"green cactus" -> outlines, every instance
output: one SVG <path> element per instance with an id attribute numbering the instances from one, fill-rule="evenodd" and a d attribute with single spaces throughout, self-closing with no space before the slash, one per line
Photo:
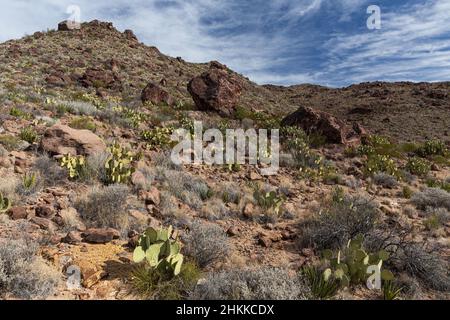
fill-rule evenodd
<path id="1" fill-rule="evenodd" d="M 258 187 L 254 192 L 253 196 L 256 201 L 258 205 L 267 210 L 271 210 L 278 216 L 280 213 L 280 208 L 283 203 L 284 199 L 284 197 L 282 196 L 278 196 L 276 192 L 274 191 L 267 192 L 261 191 Z"/>
<path id="2" fill-rule="evenodd" d="M 135 170 L 133 166 L 133 162 L 135 158 L 132 152 L 122 147 L 118 143 L 114 143 L 109 149 L 110 155 L 105 165 L 106 171 L 106 175 L 107 183 L 111 184 L 116 183 L 127 183 L 131 176 Z"/>
<path id="3" fill-rule="evenodd" d="M 141 134 L 142 139 L 147 142 L 147 147 L 152 149 L 164 147 L 169 146 L 171 143 L 171 134 L 173 133 L 174 129 L 171 127 L 155 127 L 154 129 L 148 130 L 143 131 Z"/>
<path id="4" fill-rule="evenodd" d="M 180 273 L 184 258 L 184 256 L 180 253 L 181 249 L 181 244 L 178 239 L 173 239 L 173 230 L 170 225 L 167 229 L 163 228 L 157 230 L 153 228 L 149 228 L 143 233 L 139 239 L 138 244 L 133 253 L 133 261 L 139 263 L 146 260 L 150 267 L 159 269 L 166 274 L 176 276 Z"/>
<path id="5" fill-rule="evenodd" d="M 70 154 L 66 154 L 61 160 L 61 167 L 63 167 L 67 168 L 70 180 L 71 179 L 76 179 L 80 177 L 84 168 L 86 164 L 86 162 L 84 156 L 73 156 Z"/>
<path id="6" fill-rule="evenodd" d="M 4 197 L 2 193 L 0 193 L 0 213 L 6 212 L 11 206 L 11 202 L 8 198 Z"/>
<path id="7" fill-rule="evenodd" d="M 334 253 L 332 250 L 324 250 L 322 253 L 322 258 L 329 267 L 325 273 L 331 275 L 335 278 L 340 280 L 343 287 L 347 287 L 351 284 L 365 283 L 368 279 L 367 268 L 371 265 L 378 265 L 381 271 L 381 279 L 384 281 L 391 281 L 394 279 L 394 275 L 387 269 L 381 269 L 383 263 L 389 259 L 389 253 L 384 250 L 374 253 L 369 253 L 364 250 L 363 245 L 364 239 L 362 235 L 358 235 L 354 239 L 350 240 L 345 248 Z"/>

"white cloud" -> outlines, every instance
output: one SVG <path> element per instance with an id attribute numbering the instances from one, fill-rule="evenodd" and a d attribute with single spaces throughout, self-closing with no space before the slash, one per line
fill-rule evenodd
<path id="1" fill-rule="evenodd" d="M 435 0 L 418 5 L 406 6 L 395 12 L 382 12 L 382 30 L 367 30 L 363 33 L 352 35 L 340 34 L 328 41 L 324 47 L 329 53 L 329 59 L 330 63 L 327 67 L 326 73 L 331 74 L 349 73 L 352 81 L 395 80 L 409 79 L 418 81 L 422 80 L 435 81 L 450 80 L 450 26 L 450 1 L 444 0 Z M 435 71 L 441 69 L 440 73 Z"/>
<path id="2" fill-rule="evenodd" d="M 181 56 L 188 61 L 199 62 L 218 60 L 258 82 L 288 84 L 307 82 L 338 85 L 353 82 L 386 79 L 448 80 L 450 76 L 449 64 L 450 54 L 449 50 L 450 0 L 424 0 L 425 4 L 401 8 L 397 7 L 395 12 L 382 12 L 382 29 L 374 31 L 365 29 L 362 33 L 346 32 L 326 35 L 329 40 L 321 45 L 320 40 L 314 38 L 314 33 L 322 30 L 304 29 L 301 22 L 324 17 L 318 13 L 330 12 L 341 18 L 335 24 L 351 22 L 354 12 L 365 12 L 370 0 L 275 0 L 271 1 L 211 0 L 99 0 L 95 1 L 89 0 L 0 0 L 0 41 L 21 37 L 25 34 L 56 27 L 57 23 L 68 16 L 65 12 L 68 5 L 75 4 L 81 6 L 82 20 L 87 21 L 94 19 L 112 21 L 119 30 L 132 29 L 144 43 L 158 47 L 163 52 L 172 56 Z M 309 60 L 314 61 L 316 54 L 319 58 L 316 64 L 308 65 Z"/>

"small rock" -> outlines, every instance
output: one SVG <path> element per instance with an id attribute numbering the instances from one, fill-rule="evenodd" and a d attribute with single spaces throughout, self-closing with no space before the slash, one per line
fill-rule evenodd
<path id="1" fill-rule="evenodd" d="M 56 225 L 50 220 L 45 218 L 38 217 L 34 217 L 30 219 L 31 222 L 37 225 L 42 229 L 47 230 L 52 232 L 53 231 L 56 229 Z"/>
<path id="2" fill-rule="evenodd" d="M 271 246 L 272 242 L 272 240 L 268 237 L 264 235 L 260 235 L 258 239 L 258 244 L 264 247 L 269 248 Z"/>
<path id="3" fill-rule="evenodd" d="M 82 240 L 81 233 L 76 231 L 71 231 L 61 240 L 65 243 L 72 244 L 76 244 L 81 242 Z"/>
<path id="4" fill-rule="evenodd" d="M 55 215 L 55 211 L 53 207 L 52 206 L 42 205 L 35 208 L 35 213 L 37 217 L 40 217 L 50 219 Z"/>
<path id="5" fill-rule="evenodd" d="M 13 207 L 7 211 L 7 213 L 12 220 L 26 219 L 28 215 L 27 211 L 25 207 Z"/>
<path id="6" fill-rule="evenodd" d="M 145 201 L 146 199 L 146 204 L 150 204 L 159 205 L 160 203 L 160 194 L 159 190 L 155 187 L 152 187 L 146 194 Z"/>
<path id="7" fill-rule="evenodd" d="M 240 232 L 239 228 L 235 226 L 230 226 L 232 227 L 228 228 L 227 233 L 230 237 L 236 236 L 240 234 Z"/>
<path id="8" fill-rule="evenodd" d="M 243 215 L 245 218 L 249 218 L 253 217 L 254 213 L 254 204 L 252 203 L 247 203 L 244 207 L 243 211 Z"/>
<path id="9" fill-rule="evenodd" d="M 102 244 L 107 243 L 113 240 L 113 239 L 117 239 L 120 238 L 120 232 L 112 228 L 100 229 L 91 228 L 82 233 L 83 242 L 84 241 L 89 243 L 93 243 Z"/>

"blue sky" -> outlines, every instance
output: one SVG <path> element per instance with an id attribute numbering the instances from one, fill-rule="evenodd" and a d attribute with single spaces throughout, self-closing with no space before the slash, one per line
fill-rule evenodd
<path id="1" fill-rule="evenodd" d="M 163 52 L 172 56 L 182 56 L 186 61 L 199 62 L 218 60 L 258 83 L 290 84 L 311 83 L 332 86 L 344 86 L 365 81 L 450 81 L 450 0 L 295 0 L 127 0 L 0 0 L 0 41 L 21 37 L 25 34 L 56 27 L 57 23 L 69 16 L 66 12 L 67 7 L 72 4 L 80 6 L 82 22 L 96 19 L 112 21 L 119 30 L 128 28 L 133 29 L 143 43 L 156 46 Z M 368 30 L 366 23 L 370 15 L 366 12 L 369 5 L 378 5 L 381 9 L 381 30 Z"/>

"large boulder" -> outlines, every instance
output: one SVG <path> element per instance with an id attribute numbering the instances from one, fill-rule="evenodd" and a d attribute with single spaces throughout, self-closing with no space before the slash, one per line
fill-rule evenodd
<path id="1" fill-rule="evenodd" d="M 307 134 L 318 133 L 326 137 L 328 143 L 349 144 L 359 144 L 362 136 L 366 134 L 366 130 L 358 124 L 353 125 L 353 127 L 348 125 L 343 121 L 335 117 L 328 113 L 317 110 L 307 107 L 301 107 L 297 110 L 283 119 L 281 125 L 284 126 L 296 126 L 302 128 Z"/>
<path id="2" fill-rule="evenodd" d="M 210 70 L 192 79 L 188 84 L 187 88 L 193 99 L 198 109 L 204 111 L 214 111 L 226 116 L 232 115 L 240 98 L 242 88 L 236 78 L 230 74 L 225 67 L 217 63 L 212 63 L 210 66 Z"/>
<path id="3" fill-rule="evenodd" d="M 166 91 L 159 86 L 151 82 L 143 89 L 143 90 L 141 94 L 141 99 L 143 103 L 150 102 L 154 104 L 158 105 L 162 103 L 169 105 L 169 106 L 174 104 L 174 101 L 167 91 Z"/>
<path id="4" fill-rule="evenodd" d="M 80 83 L 85 87 L 105 88 L 110 89 L 121 89 L 121 82 L 117 74 L 111 70 L 107 70 L 100 68 L 88 68 L 80 79 Z"/>
<path id="5" fill-rule="evenodd" d="M 89 130 L 79 130 L 73 129 L 65 125 L 56 124 L 46 130 L 41 141 L 41 148 L 51 154 L 56 154 L 61 155 L 65 154 L 78 155 L 89 155 L 104 151 L 106 146 L 103 140 Z"/>

